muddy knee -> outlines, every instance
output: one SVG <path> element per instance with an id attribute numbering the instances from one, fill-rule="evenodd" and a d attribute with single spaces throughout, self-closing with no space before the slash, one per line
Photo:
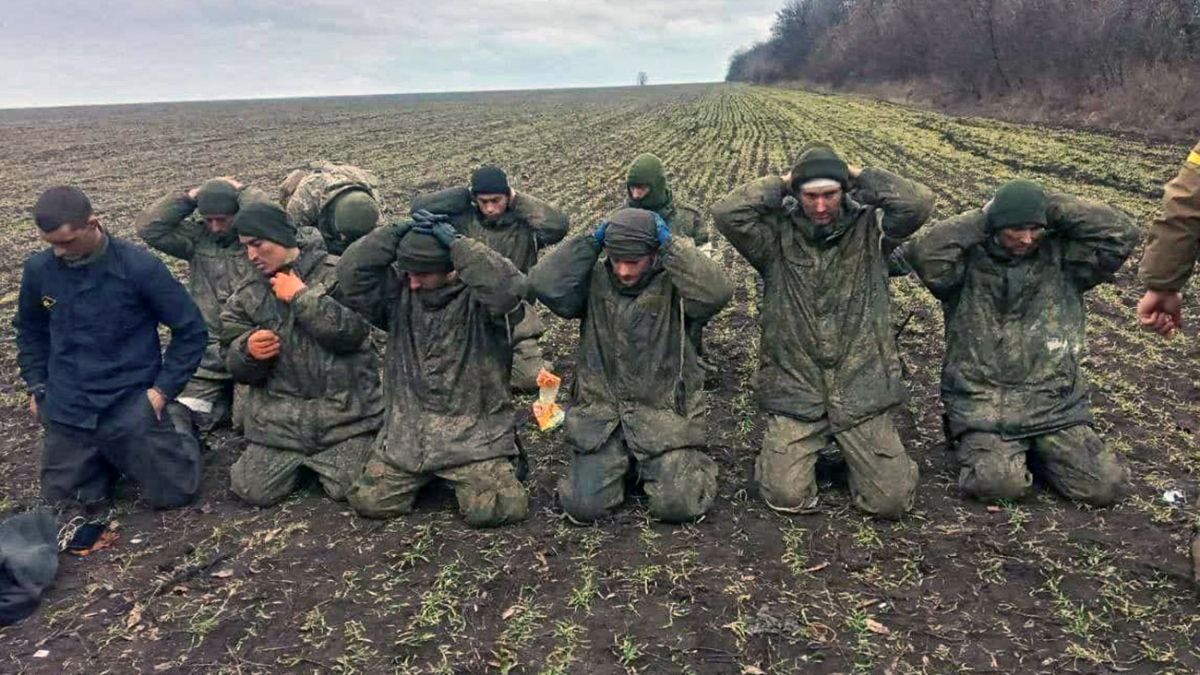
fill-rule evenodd
<path id="1" fill-rule="evenodd" d="M 980 461 L 961 469 L 958 482 L 964 493 L 977 500 L 986 502 L 990 501 L 1018 499 L 1026 495 L 1032 487 L 1032 476 L 1024 462 L 1006 461 Z"/>
<path id="2" fill-rule="evenodd" d="M 790 462 L 783 461 L 781 454 L 768 450 L 763 450 L 758 456 L 755 466 L 755 479 L 758 484 L 760 495 L 769 507 L 777 511 L 792 513 L 807 511 L 816 507 L 818 496 L 818 489 L 813 472 Z"/>
<path id="3" fill-rule="evenodd" d="M 685 522 L 693 520 L 705 514 L 711 506 L 717 491 L 717 467 L 714 461 L 699 451 L 684 449 L 669 452 L 643 464 L 641 477 L 649 500 L 649 509 L 652 517 L 663 522 Z"/>

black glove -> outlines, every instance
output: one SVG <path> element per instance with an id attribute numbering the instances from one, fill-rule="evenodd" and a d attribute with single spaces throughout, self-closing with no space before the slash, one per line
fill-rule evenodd
<path id="1" fill-rule="evenodd" d="M 442 246 L 449 249 L 455 241 L 463 236 L 447 221 L 435 221 L 430 225 L 418 224 L 413 230 L 434 236 Z"/>

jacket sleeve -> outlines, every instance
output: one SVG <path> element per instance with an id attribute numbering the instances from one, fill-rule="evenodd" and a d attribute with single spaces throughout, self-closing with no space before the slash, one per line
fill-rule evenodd
<path id="1" fill-rule="evenodd" d="M 523 222 L 534 232 L 539 248 L 543 248 L 559 242 L 565 237 L 569 229 L 569 219 L 567 215 L 548 203 L 523 192 L 517 194 L 511 205 L 511 210 L 519 221 Z"/>
<path id="2" fill-rule="evenodd" d="M 460 186 L 418 195 L 412 201 L 410 213 L 420 210 L 427 210 L 434 213 L 456 216 L 468 213 L 472 207 L 472 201 L 469 188 Z"/>
<path id="3" fill-rule="evenodd" d="M 1149 229 L 1145 248 L 1139 271 L 1140 278 L 1149 289 L 1161 291 L 1179 291 L 1191 276 L 1200 248 L 1200 144 L 1197 144 L 1176 176 L 1164 186 L 1163 207 L 1161 216 L 1155 220 Z"/>
<path id="4" fill-rule="evenodd" d="M 1063 263 L 1070 276 L 1083 291 L 1102 283 L 1113 281 L 1116 272 L 1131 254 L 1140 237 L 1140 232 L 1130 217 L 1118 210 L 1106 205 L 1060 193 L 1048 194 L 1047 218 L 1052 234 L 1066 240 Z"/>
<path id="5" fill-rule="evenodd" d="M 298 325 L 311 335 L 321 346 L 335 354 L 347 354 L 357 352 L 362 350 L 370 333 L 370 325 L 362 316 L 335 300 L 324 287 L 318 285 L 306 289 L 293 299 L 292 308 Z"/>
<path id="6" fill-rule="evenodd" d="M 153 386 L 167 398 L 172 400 L 179 395 L 200 364 L 208 343 L 208 334 L 202 314 L 184 287 L 170 272 L 160 260 L 152 259 L 148 269 L 137 277 L 142 296 L 155 315 L 159 323 L 168 327 L 170 331 L 170 340 L 162 358 L 162 366 Z"/>
<path id="7" fill-rule="evenodd" d="M 918 230 L 931 216 L 935 200 L 933 192 L 927 186 L 879 168 L 865 168 L 856 180 L 853 190 L 855 198 L 862 203 L 877 207 L 883 211 L 882 229 L 885 235 L 894 241 L 904 240 Z"/>
<path id="8" fill-rule="evenodd" d="M 388 330 L 388 309 L 396 294 L 396 276 L 392 266 L 395 260 L 400 237 L 395 225 L 378 228 L 351 244 L 341 256 L 336 268 L 337 282 L 333 294 L 338 301 L 365 317 L 370 323 L 383 330 Z"/>
<path id="9" fill-rule="evenodd" d="M 310 174 L 301 179 L 293 188 L 283 205 L 287 214 L 297 228 L 304 227 L 316 227 L 319 219 L 321 197 L 319 184 L 323 178 L 316 174 Z"/>
<path id="10" fill-rule="evenodd" d="M 13 321 L 16 337 L 20 375 L 31 390 L 45 386 L 48 375 L 48 367 L 50 348 L 49 313 L 42 303 L 42 296 L 38 274 L 33 268 L 33 258 L 25 263 L 18 299 L 18 306 Z"/>
<path id="11" fill-rule="evenodd" d="M 226 350 L 226 367 L 234 381 L 241 384 L 258 385 L 266 381 L 272 370 L 273 360 L 261 361 L 252 358 L 248 351 L 248 337 L 259 328 L 253 321 L 243 307 L 243 293 L 235 292 L 226 302 L 221 313 L 221 344 Z"/>
<path id="12" fill-rule="evenodd" d="M 536 264 L 529 274 L 529 283 L 536 298 L 555 314 L 566 319 L 582 318 L 586 312 L 591 281 L 591 275 L 601 250 L 591 231 L 574 235 Z"/>
<path id="13" fill-rule="evenodd" d="M 687 317 L 697 320 L 705 320 L 715 315 L 731 301 L 734 291 L 733 284 L 720 264 L 707 257 L 688 238 L 674 238 L 661 249 L 664 268 L 670 274 L 672 283 L 684 301 L 684 312 Z"/>
<path id="14" fill-rule="evenodd" d="M 922 235 L 906 243 L 898 251 L 902 251 L 903 261 L 912 267 L 922 282 L 937 299 L 944 301 L 952 300 L 961 287 L 965 276 L 967 251 L 987 240 L 986 215 L 980 210 L 972 210 L 930 226 Z"/>
<path id="15" fill-rule="evenodd" d="M 168 255 L 188 261 L 193 257 L 197 240 L 202 233 L 200 224 L 187 220 L 195 210 L 197 204 L 188 197 L 186 193 L 172 193 L 163 197 L 139 214 L 135 222 L 135 227 L 142 240 L 149 246 Z"/>
<path id="16" fill-rule="evenodd" d="M 778 236 L 766 219 L 769 214 L 782 211 L 782 202 L 785 190 L 784 180 L 777 176 L 767 176 L 737 188 L 714 205 L 711 209 L 716 228 L 751 265 L 761 273 L 771 263 L 778 248 Z"/>
<path id="17" fill-rule="evenodd" d="M 523 315 L 515 312 L 523 307 L 522 301 L 526 293 L 526 277 L 505 257 L 482 242 L 464 236 L 455 240 L 450 249 L 452 263 L 460 279 L 470 290 L 473 300 L 481 304 L 496 318 L 509 317 L 515 327 Z"/>

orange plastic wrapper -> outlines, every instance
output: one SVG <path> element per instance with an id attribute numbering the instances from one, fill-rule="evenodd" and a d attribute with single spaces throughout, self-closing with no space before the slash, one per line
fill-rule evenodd
<path id="1" fill-rule="evenodd" d="M 538 374 L 537 381 L 539 388 L 539 397 L 532 405 L 533 414 L 541 431 L 548 431 L 561 425 L 565 417 L 565 413 L 556 401 L 561 382 L 560 377 L 542 368 Z"/>

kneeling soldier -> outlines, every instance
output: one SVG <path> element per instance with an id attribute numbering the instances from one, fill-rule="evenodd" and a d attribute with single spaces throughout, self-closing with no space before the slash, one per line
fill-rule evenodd
<path id="1" fill-rule="evenodd" d="M 481 242 L 461 235 L 442 217 L 433 217 L 417 227 L 411 222 L 380 228 L 349 246 L 339 265 L 338 276 L 343 300 L 389 334 L 384 378 L 389 401 L 383 430 L 362 475 L 349 494 L 350 505 L 363 516 L 383 518 L 410 513 L 420 488 L 437 478 L 453 484 L 460 511 L 469 525 L 483 528 L 523 520 L 528 514 L 528 494 L 515 475 L 514 461 L 518 455 L 510 390 L 513 328 L 521 321 L 525 278 L 510 261 Z"/>
<path id="2" fill-rule="evenodd" d="M 905 245 L 899 252 L 943 306 L 945 316 L 946 352 L 941 388 L 949 435 L 962 467 L 958 483 L 967 494 L 982 500 L 1011 499 L 1024 495 L 1032 485 L 1031 467 L 1038 467 L 1049 484 L 1066 497 L 1099 506 L 1116 503 L 1127 488 L 1128 469 L 1094 432 L 1086 382 L 1080 366 L 1085 351 L 1086 291 L 1112 279 L 1138 242 L 1138 230 L 1129 218 L 1112 208 L 1062 194 L 1048 193 L 1031 181 L 1013 181 L 1002 187 L 985 209 L 970 211 L 932 226 L 924 236 Z"/>
<path id="3" fill-rule="evenodd" d="M 695 519 L 708 511 L 716 492 L 717 465 L 704 452 L 706 399 L 694 342 L 686 338 L 692 324 L 710 319 L 730 301 L 734 287 L 720 266 L 701 253 L 687 237 L 673 237 L 663 219 L 650 211 L 628 208 L 617 211 L 595 231 L 574 236 L 545 258 L 531 271 L 530 282 L 539 300 L 560 317 L 582 320 L 574 394 L 565 427 L 575 452 L 568 474 L 557 487 L 560 501 L 568 515 L 578 521 L 592 521 L 613 511 L 624 502 L 627 475 L 634 471 L 648 496 L 651 515 L 660 521 L 679 522 Z"/>
<path id="4" fill-rule="evenodd" d="M 340 501 L 359 474 L 382 420 L 383 408 L 378 359 L 371 343 L 369 323 L 335 299 L 337 257 L 327 253 L 321 235 L 311 227 L 298 231 L 282 209 L 272 203 L 255 203 L 241 208 L 233 225 L 258 275 L 245 281 L 230 297 L 221 316 L 229 371 L 237 382 L 248 385 L 244 406 L 244 433 L 249 445 L 231 469 L 231 489 L 243 500 L 261 506 L 275 504 L 296 489 L 305 468 L 316 473 L 327 495 Z"/>

